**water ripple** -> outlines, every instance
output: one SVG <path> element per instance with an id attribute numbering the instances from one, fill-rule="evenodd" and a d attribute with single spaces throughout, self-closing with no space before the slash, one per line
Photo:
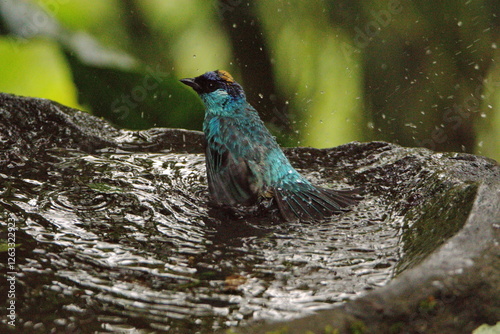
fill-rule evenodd
<path id="1" fill-rule="evenodd" d="M 372 288 L 383 285 L 390 279 L 399 255 L 400 228 L 385 223 L 385 204 L 379 198 L 367 196 L 356 211 L 333 217 L 330 221 L 318 224 L 290 224 L 261 217 L 253 219 L 219 213 L 215 217 L 207 206 L 204 156 L 198 154 L 104 152 L 96 156 L 69 150 L 51 151 L 51 158 L 58 161 L 49 165 L 46 172 L 26 171 L 22 179 L 10 179 L 15 185 L 16 192 L 8 195 L 9 211 L 22 213 L 19 224 L 27 235 L 22 243 L 40 251 L 20 251 L 20 268 L 27 289 L 40 289 L 45 299 L 62 304 L 42 306 L 38 313 L 20 321 L 43 322 L 51 316 L 54 307 L 63 309 L 60 322 L 75 327 L 89 326 L 95 331 L 119 331 L 152 330 L 183 333 L 208 332 L 234 325 L 241 325 L 260 319 L 286 319 L 301 316 L 357 296 Z M 322 175 L 314 175 L 320 182 Z"/>

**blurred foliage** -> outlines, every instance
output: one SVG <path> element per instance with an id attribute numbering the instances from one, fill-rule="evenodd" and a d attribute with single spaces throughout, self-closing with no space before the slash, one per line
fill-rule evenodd
<path id="1" fill-rule="evenodd" d="M 200 0 L 172 1 L 105 0 L 91 3 L 81 0 L 4 0 L 0 5 L 0 91 L 49 98 L 71 106 L 77 105 L 122 127 L 137 129 L 161 126 L 201 129 L 203 107 L 195 94 L 178 82 L 179 78 L 196 76 L 213 69 L 228 69 L 245 88 L 247 96 L 282 144 L 327 147 L 355 140 L 384 140 L 408 146 L 424 146 L 434 150 L 473 152 L 500 159 L 500 71 L 496 65 L 499 59 L 500 29 L 500 5 L 498 0 L 459 1 L 420 1 L 378 0 L 363 2 L 344 0 L 285 1 Z"/>
<path id="2" fill-rule="evenodd" d="M 204 108 L 201 103 L 192 92 L 179 85 L 178 80 L 167 73 L 161 68 L 146 67 L 138 71 L 127 71 L 114 68 L 103 68 L 91 66 L 82 62 L 78 57 L 67 54 L 68 60 L 73 70 L 74 82 L 78 88 L 80 101 L 86 105 L 95 115 L 103 117 L 115 124 L 130 129 L 145 129 L 155 126 L 178 127 L 187 128 L 201 124 L 203 120 L 203 112 L 193 112 Z"/>
<path id="3" fill-rule="evenodd" d="M 71 70 L 59 46 L 56 42 L 50 40 L 34 39 L 25 41 L 24 43 L 4 37 L 0 37 L 0 64 L 2 64 L 0 78 L 0 91 L 5 92 L 10 92 L 22 95 L 38 96 L 56 100 L 61 103 L 73 107 L 78 107 L 77 98 L 77 92 L 72 80 Z"/>

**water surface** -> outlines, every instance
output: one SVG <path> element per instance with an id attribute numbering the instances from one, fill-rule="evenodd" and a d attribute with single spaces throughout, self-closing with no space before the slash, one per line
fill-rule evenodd
<path id="1" fill-rule="evenodd" d="M 105 150 L 92 154 L 66 149 L 54 149 L 45 165 L 21 169 L 8 175 L 3 173 L 2 220 L 14 219 L 19 227 L 17 261 L 20 289 L 19 325 L 27 330 L 47 331 L 53 328 L 63 331 L 80 329 L 105 331 L 162 330 L 171 333 L 204 333 L 230 326 L 240 326 L 261 319 L 281 320 L 302 316 L 360 295 L 387 282 L 391 278 L 401 253 L 401 225 L 390 218 L 387 200 L 368 193 L 356 210 L 338 215 L 319 223 L 283 223 L 276 213 L 241 216 L 207 205 L 204 155 L 181 153 L 138 153 L 115 150 Z M 305 175 L 317 183 L 328 183 L 335 187 L 345 187 L 342 181 L 327 181 L 331 168 Z"/>

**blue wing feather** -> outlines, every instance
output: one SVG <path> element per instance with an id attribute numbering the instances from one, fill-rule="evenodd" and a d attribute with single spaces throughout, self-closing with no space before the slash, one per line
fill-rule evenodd
<path id="1" fill-rule="evenodd" d="M 217 117 L 210 120 L 207 126 L 214 127 L 207 138 L 206 147 L 206 160 L 209 190 L 213 200 L 218 203 L 230 205 L 241 204 L 248 205 L 253 204 L 258 200 L 259 190 L 257 185 L 260 183 L 256 172 L 255 161 L 259 159 L 255 155 L 250 159 L 245 152 L 248 148 L 250 138 L 248 133 L 245 129 L 239 122 L 231 118 L 227 118 Z"/>
<path id="2" fill-rule="evenodd" d="M 256 203 L 266 194 L 272 193 L 282 215 L 287 221 L 302 220 L 318 220 L 344 210 L 359 201 L 356 190 L 342 190 L 338 191 L 315 186 L 298 173 L 291 165 L 273 136 L 269 133 L 253 108 L 247 108 L 242 111 L 241 117 L 236 113 L 230 117 L 214 116 L 206 118 L 204 126 L 207 140 L 206 154 L 209 190 L 213 200 L 217 203 L 231 205 L 240 204 L 251 205 Z"/>

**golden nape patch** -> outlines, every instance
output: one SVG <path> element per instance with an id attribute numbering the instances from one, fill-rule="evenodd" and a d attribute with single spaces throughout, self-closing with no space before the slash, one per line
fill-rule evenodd
<path id="1" fill-rule="evenodd" d="M 222 70 L 217 70 L 218 76 L 225 81 L 231 83 L 235 82 L 234 81 L 233 77 L 226 71 Z"/>

